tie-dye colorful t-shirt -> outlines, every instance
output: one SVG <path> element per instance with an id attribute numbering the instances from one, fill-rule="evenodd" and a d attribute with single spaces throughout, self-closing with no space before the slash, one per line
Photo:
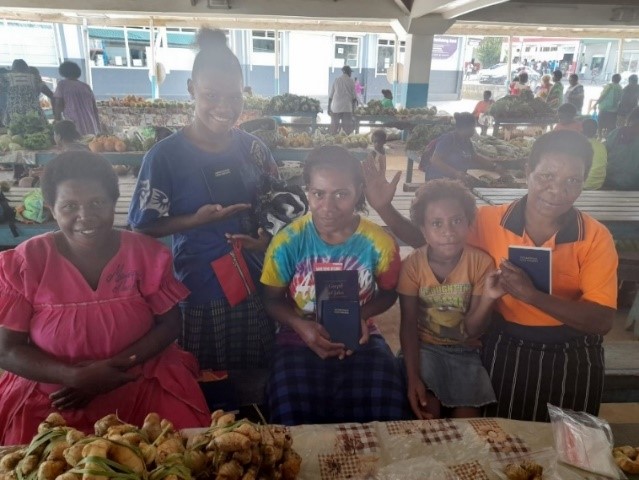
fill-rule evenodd
<path id="1" fill-rule="evenodd" d="M 311 213 L 293 222 L 274 237 L 267 252 L 261 280 L 264 285 L 278 287 L 288 287 L 289 296 L 293 299 L 300 314 L 311 314 L 315 312 L 315 297 L 314 270 L 357 270 L 359 274 L 360 304 L 365 304 L 373 298 L 377 289 L 394 290 L 397 284 L 401 264 L 398 247 L 394 239 L 379 226 L 362 217 L 354 234 L 344 243 L 337 245 L 328 244 L 321 239 L 312 221 Z M 371 322 L 371 334 L 377 330 Z M 281 334 L 287 331 L 283 328 Z"/>

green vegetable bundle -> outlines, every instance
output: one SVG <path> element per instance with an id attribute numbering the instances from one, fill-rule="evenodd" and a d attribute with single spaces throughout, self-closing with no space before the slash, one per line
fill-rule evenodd
<path id="1" fill-rule="evenodd" d="M 10 135 L 21 135 L 32 134 L 49 130 L 47 121 L 35 113 L 28 113 L 30 114 L 20 115 L 18 114 L 12 115 L 9 127 Z"/>
<path id="2" fill-rule="evenodd" d="M 287 94 L 275 96 L 271 98 L 266 109 L 266 113 L 271 114 L 300 113 L 317 113 L 321 111 L 319 100 L 313 98 L 291 94 L 287 93 Z"/>
<path id="3" fill-rule="evenodd" d="M 518 96 L 510 95 L 496 101 L 492 106 L 489 113 L 498 120 L 532 120 L 541 118 L 545 119 L 554 117 L 556 113 L 552 108 L 542 100 L 533 97 L 532 92 L 525 90 Z"/>

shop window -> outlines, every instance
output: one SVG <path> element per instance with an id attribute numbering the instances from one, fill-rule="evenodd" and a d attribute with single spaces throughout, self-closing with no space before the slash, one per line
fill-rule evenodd
<path id="1" fill-rule="evenodd" d="M 337 68 L 347 65 L 355 69 L 359 67 L 359 47 L 360 41 L 359 37 L 339 36 L 334 36 L 334 57 L 333 66 Z"/>
<path id="2" fill-rule="evenodd" d="M 252 30 L 252 45 L 254 53 L 275 53 L 275 31 L 268 31 Z"/>
<path id="3" fill-rule="evenodd" d="M 377 52 L 377 56 L 376 75 L 385 75 L 390 67 L 394 64 L 395 48 L 395 40 L 389 39 L 378 39 Z"/>

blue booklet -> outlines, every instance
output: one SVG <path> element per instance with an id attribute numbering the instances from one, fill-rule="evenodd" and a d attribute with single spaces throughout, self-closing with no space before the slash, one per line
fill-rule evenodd
<path id="1" fill-rule="evenodd" d="M 509 253 L 508 260 L 515 265 L 523 270 L 530 277 L 532 282 L 536 289 L 548 294 L 552 294 L 552 252 L 551 248 L 541 247 L 509 246 Z"/>
<path id="2" fill-rule="evenodd" d="M 330 271 L 315 271 L 314 276 L 316 296 L 316 313 L 318 322 L 322 324 L 329 334 L 333 343 L 344 343 L 349 350 L 354 350 L 358 347 L 361 334 L 361 317 L 359 299 L 359 291 L 358 272 L 354 270 L 334 270 Z"/>

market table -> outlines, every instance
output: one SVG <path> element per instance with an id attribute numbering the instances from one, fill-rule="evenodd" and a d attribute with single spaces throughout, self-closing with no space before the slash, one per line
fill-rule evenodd
<path id="1" fill-rule="evenodd" d="M 450 123 L 451 117 L 446 116 L 422 117 L 417 116 L 414 118 L 404 116 L 384 115 L 361 115 L 353 114 L 355 132 L 359 133 L 359 130 L 362 124 L 371 128 L 376 126 L 380 127 L 395 128 L 409 131 L 418 125 L 434 125 L 444 123 Z"/>
<path id="2" fill-rule="evenodd" d="M 407 480 L 417 479 L 476 480 L 498 479 L 495 469 L 502 468 L 518 456 L 531 456 L 534 461 L 536 453 L 545 450 L 546 457 L 539 456 L 538 461 L 545 469 L 544 479 L 570 480 L 600 478 L 558 463 L 552 447 L 554 443 L 550 424 L 487 418 L 464 420 L 445 419 L 430 421 L 376 422 L 368 424 L 306 425 L 291 427 L 294 448 L 303 458 L 299 480 L 314 480 L 365 479 L 369 478 Z M 615 445 L 639 445 L 639 424 L 613 426 L 613 434 L 620 436 Z M 555 476 L 547 475 L 555 469 Z"/>

